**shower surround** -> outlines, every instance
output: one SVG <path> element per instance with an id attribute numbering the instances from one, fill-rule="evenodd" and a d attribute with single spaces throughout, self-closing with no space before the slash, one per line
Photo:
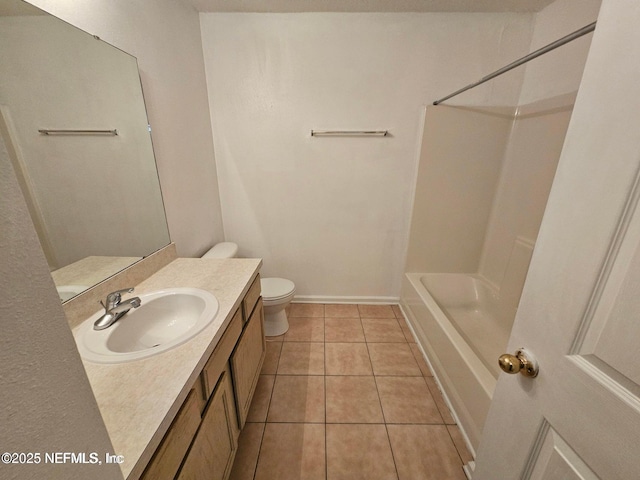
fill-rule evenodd
<path id="1" fill-rule="evenodd" d="M 497 357 L 505 351 L 572 111 L 575 94 L 567 94 L 517 107 L 483 107 L 445 106 L 427 107 L 407 260 L 401 295 L 401 305 L 445 392 L 472 447 L 477 447 L 498 376 Z"/>

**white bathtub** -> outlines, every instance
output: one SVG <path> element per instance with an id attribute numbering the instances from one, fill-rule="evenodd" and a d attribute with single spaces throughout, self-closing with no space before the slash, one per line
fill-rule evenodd
<path id="1" fill-rule="evenodd" d="M 497 291 L 480 277 L 468 274 L 436 274 L 406 273 L 402 289 L 402 307 L 417 336 L 442 387 L 473 449 L 477 447 L 496 383 L 499 370 L 497 359 L 506 347 L 513 319 L 505 318 L 505 313 L 512 317 L 501 303 Z"/>

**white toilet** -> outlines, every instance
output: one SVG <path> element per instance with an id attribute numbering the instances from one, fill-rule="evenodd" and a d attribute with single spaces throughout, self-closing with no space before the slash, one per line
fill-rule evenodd
<path id="1" fill-rule="evenodd" d="M 261 278 L 261 288 L 263 300 L 265 320 L 265 336 L 278 336 L 283 334 L 288 330 L 289 325 L 285 310 L 294 297 L 295 291 L 295 285 L 292 281 L 281 278 Z M 223 242 L 217 244 L 205 253 L 202 258 L 232 258 L 236 256 L 239 247 L 234 243 L 230 242 Z"/>

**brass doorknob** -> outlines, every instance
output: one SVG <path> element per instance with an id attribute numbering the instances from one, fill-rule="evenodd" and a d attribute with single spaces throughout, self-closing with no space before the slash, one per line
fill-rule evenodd
<path id="1" fill-rule="evenodd" d="M 498 362 L 501 369 L 506 373 L 513 374 L 520 373 L 525 376 L 532 378 L 538 376 L 538 365 L 535 357 L 523 348 L 522 348 L 517 351 L 515 355 L 508 354 L 504 354 L 499 357 Z"/>

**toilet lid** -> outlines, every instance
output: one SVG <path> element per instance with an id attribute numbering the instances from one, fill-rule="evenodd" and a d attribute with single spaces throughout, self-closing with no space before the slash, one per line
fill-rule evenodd
<path id="1" fill-rule="evenodd" d="M 262 295 L 265 300 L 272 300 L 288 296 L 295 291 L 295 284 L 289 280 L 281 278 L 261 278 L 261 285 Z"/>

